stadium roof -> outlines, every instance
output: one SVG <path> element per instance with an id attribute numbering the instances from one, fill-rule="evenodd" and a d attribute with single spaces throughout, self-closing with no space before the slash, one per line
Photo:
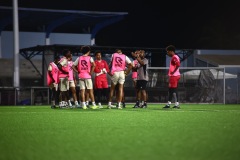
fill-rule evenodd
<path id="1" fill-rule="evenodd" d="M 128 13 L 126 12 L 108 12 L 90 11 L 68 10 L 62 10 L 44 9 L 30 8 L 26 8 L 18 7 L 19 23 L 19 31 L 40 32 L 45 32 L 47 38 L 51 32 L 60 33 L 87 33 L 92 35 L 92 38 L 94 38 L 97 32 L 103 28 L 107 26 L 117 22 L 123 19 Z M 13 31 L 13 11 L 12 7 L 0 6 L 0 31 Z"/>
<path id="2" fill-rule="evenodd" d="M 208 63 L 206 64 L 211 64 L 211 65 L 220 67 L 227 66 L 239 66 L 240 64 L 240 60 L 239 62 L 240 56 L 240 50 L 196 50 L 195 55 L 194 53 L 195 58 L 196 58 L 202 61 Z"/>
<path id="3" fill-rule="evenodd" d="M 36 55 L 40 54 L 41 56 L 45 51 L 49 51 L 49 50 L 53 51 L 54 54 L 58 54 L 62 52 L 65 49 L 70 49 L 74 56 L 78 56 L 82 54 L 80 51 L 80 50 L 83 45 L 68 45 L 58 44 L 54 44 L 52 45 L 40 45 L 32 47 L 20 49 L 20 54 L 27 59 L 30 59 Z M 108 46 L 100 46 L 92 45 L 94 46 L 90 46 L 93 53 L 97 50 L 99 50 L 104 54 L 110 54 L 114 53 L 116 49 L 121 49 L 127 56 L 131 56 L 131 53 L 136 50 L 139 49 L 143 49 L 147 52 L 155 54 L 163 54 L 165 57 L 165 49 L 163 48 L 144 48 L 130 47 L 126 47 Z"/>
<path id="4" fill-rule="evenodd" d="M 239 62 L 240 56 L 240 55 L 199 55 L 197 56 L 196 57 L 196 58 L 219 67 L 228 66 L 239 66 L 240 64 L 240 60 Z"/>

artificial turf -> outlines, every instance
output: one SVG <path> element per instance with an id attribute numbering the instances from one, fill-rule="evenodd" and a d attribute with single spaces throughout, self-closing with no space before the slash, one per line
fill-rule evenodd
<path id="1" fill-rule="evenodd" d="M 0 160 L 74 160 L 78 159 L 83 160 L 107 160 L 105 159 L 114 160 L 174 160 L 238 160 L 240 156 L 240 105 L 204 104 L 182 104 L 180 109 L 162 109 L 163 105 L 155 104 L 149 104 L 147 109 L 133 108 L 128 103 L 127 107 L 121 110 L 115 109 L 98 109 L 94 110 L 90 109 L 86 110 L 80 109 L 51 109 L 50 106 L 0 106 Z"/>

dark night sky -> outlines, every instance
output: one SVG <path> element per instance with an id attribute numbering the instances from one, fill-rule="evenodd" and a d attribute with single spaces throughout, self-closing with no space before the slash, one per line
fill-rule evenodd
<path id="1" fill-rule="evenodd" d="M 216 0 L 200 1 L 189 1 L 184 0 L 180 1 L 174 0 L 175 1 L 169 0 L 165 2 L 154 0 L 140 0 L 136 1 L 124 0 L 89 0 L 85 1 L 81 0 L 47 0 L 18 0 L 19 7 L 27 7 L 53 9 L 78 10 L 99 11 L 128 12 L 128 16 L 123 20 L 115 24 L 109 26 L 100 31 L 96 36 L 96 44 L 104 46 L 146 47 L 163 48 L 170 44 L 174 44 L 177 48 L 194 49 L 240 49 L 240 8 L 239 10 L 240 2 L 236 1 L 227 1 L 221 2 Z M 1 0 L 0 5 L 4 6 L 11 5 L 12 0 Z"/>

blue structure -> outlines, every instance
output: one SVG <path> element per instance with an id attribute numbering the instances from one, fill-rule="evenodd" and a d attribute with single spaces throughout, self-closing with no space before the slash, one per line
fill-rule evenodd
<path id="1" fill-rule="evenodd" d="M 51 33 L 86 33 L 91 34 L 92 44 L 93 46 L 95 43 L 95 37 L 98 32 L 103 28 L 107 26 L 122 20 L 129 13 L 125 12 L 109 12 L 89 11 L 67 10 L 40 9 L 34 8 L 26 8 L 18 7 L 19 17 L 19 31 L 38 32 L 45 32 L 46 36 L 46 39 L 48 39 Z M 0 6 L 0 36 L 2 31 L 12 31 L 13 29 L 12 22 L 13 24 L 13 18 L 12 7 Z"/>

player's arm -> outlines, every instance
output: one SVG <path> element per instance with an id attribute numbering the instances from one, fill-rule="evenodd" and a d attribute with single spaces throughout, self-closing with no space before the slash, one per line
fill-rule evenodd
<path id="1" fill-rule="evenodd" d="M 95 62 L 92 60 L 92 57 L 91 59 L 91 67 L 90 74 L 92 75 L 96 66 Z"/>
<path id="2" fill-rule="evenodd" d="M 73 80 L 75 85 L 77 85 L 77 80 L 75 74 L 73 74 Z"/>
<path id="3" fill-rule="evenodd" d="M 139 55 L 138 55 L 136 59 L 140 65 L 141 66 L 145 65 L 144 62 Z"/>
<path id="4" fill-rule="evenodd" d="M 51 71 L 48 71 L 48 73 L 53 83 L 55 83 L 55 81 L 53 77 L 53 75 Z"/>
<path id="5" fill-rule="evenodd" d="M 55 81 L 53 77 L 52 71 L 52 67 L 51 64 L 49 64 L 48 69 L 48 74 L 54 84 Z"/>
<path id="6" fill-rule="evenodd" d="M 109 66 L 109 70 L 108 75 L 112 76 L 111 70 L 112 66 L 113 56 L 112 54 L 111 60 L 108 66 Z"/>
<path id="7" fill-rule="evenodd" d="M 127 66 L 127 70 L 125 70 L 125 73 L 124 71 L 125 75 L 128 75 L 132 69 L 132 63 L 128 63 Z"/>
<path id="8" fill-rule="evenodd" d="M 107 73 L 110 72 L 109 66 L 108 65 L 106 61 L 104 61 L 104 68 L 106 69 Z"/>
<path id="9" fill-rule="evenodd" d="M 72 69 L 77 73 L 79 73 L 78 69 L 79 57 L 74 61 L 74 62 L 72 66 Z"/>
<path id="10" fill-rule="evenodd" d="M 77 67 L 73 65 L 71 68 L 72 68 L 74 72 L 78 73 Z"/>
<path id="11" fill-rule="evenodd" d="M 68 74 L 67 67 L 63 67 L 63 64 L 64 62 L 60 63 L 57 64 L 58 68 L 62 73 L 67 74 Z"/>
<path id="12" fill-rule="evenodd" d="M 135 60 L 132 62 L 132 72 L 137 72 L 137 64 L 134 62 Z"/>
<path id="13" fill-rule="evenodd" d="M 110 61 L 109 66 L 108 64 L 110 71 L 112 67 L 112 61 Z"/>
<path id="14" fill-rule="evenodd" d="M 132 63 L 128 57 L 126 57 L 127 67 L 128 68 L 124 71 L 125 75 L 128 75 L 130 71 L 131 71 L 133 66 Z"/>

